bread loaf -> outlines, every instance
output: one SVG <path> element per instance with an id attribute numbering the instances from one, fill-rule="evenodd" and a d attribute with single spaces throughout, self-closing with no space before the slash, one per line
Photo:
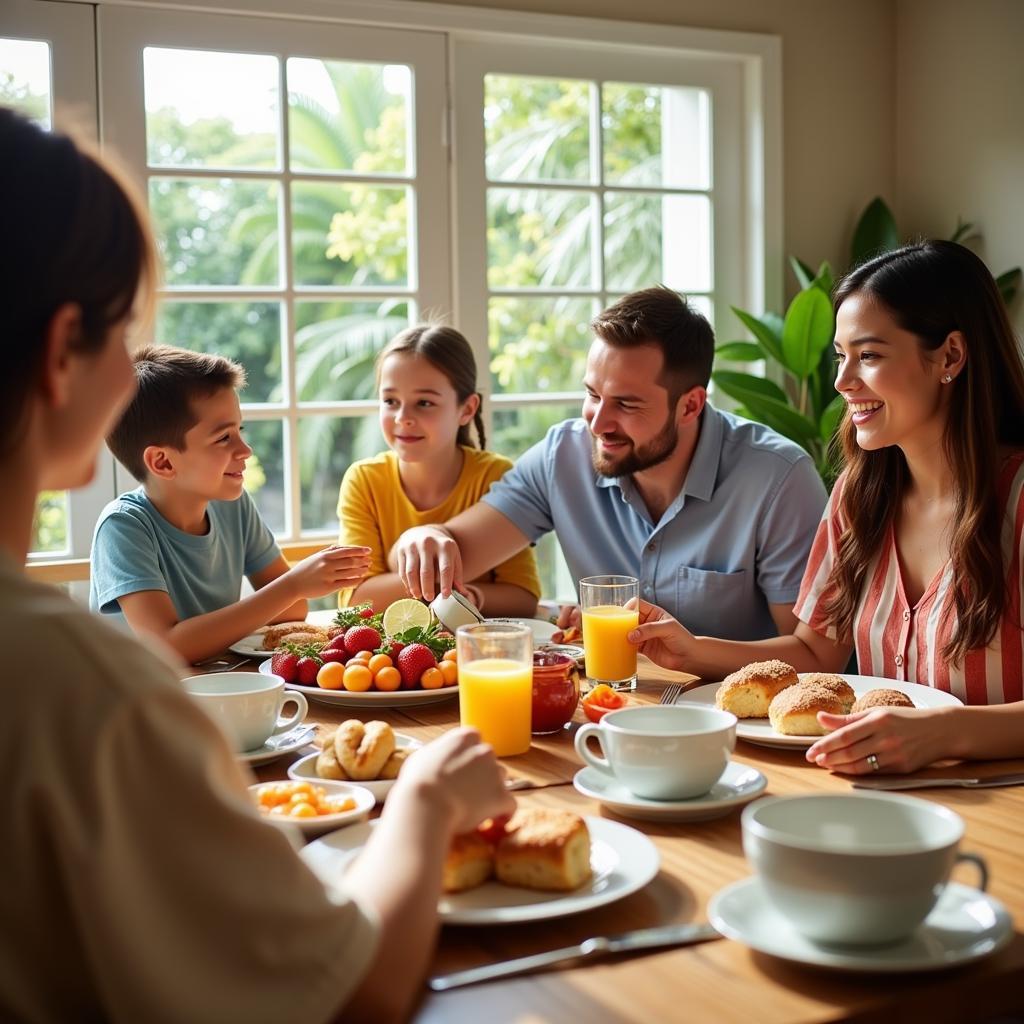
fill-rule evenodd
<path id="1" fill-rule="evenodd" d="M 718 708 L 732 713 L 738 718 L 767 718 L 770 703 L 781 691 L 798 683 L 798 676 L 793 667 L 778 659 L 750 664 L 727 676 L 718 689 L 715 701 Z"/>
<path id="2" fill-rule="evenodd" d="M 878 707 L 904 707 L 911 708 L 915 707 L 913 701 L 903 692 L 889 688 L 877 688 L 869 691 L 856 700 L 852 707 L 852 712 L 859 712 Z"/>
<path id="3" fill-rule="evenodd" d="M 825 735 L 827 730 L 817 722 L 817 712 L 822 711 L 834 714 L 844 714 L 847 707 L 834 688 L 817 683 L 803 681 L 796 686 L 790 687 L 774 698 L 769 707 L 769 719 L 772 727 L 776 732 L 786 735 L 814 736 Z"/>
<path id="4" fill-rule="evenodd" d="M 568 811 L 540 808 L 517 811 L 509 821 L 505 835 L 498 843 L 495 854 L 495 873 L 499 881 L 509 885 L 543 890 L 568 891 L 576 888 L 590 877 L 590 838 L 585 822 L 577 815 Z"/>

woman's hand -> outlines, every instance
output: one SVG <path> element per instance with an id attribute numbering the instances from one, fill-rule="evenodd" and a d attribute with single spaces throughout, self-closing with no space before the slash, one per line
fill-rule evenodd
<path id="1" fill-rule="evenodd" d="M 812 745 L 806 753 L 806 760 L 828 769 L 846 774 L 899 773 L 913 772 L 945 756 L 951 756 L 952 740 L 947 734 L 945 718 L 940 709 L 877 708 L 849 715 L 834 715 L 819 711 L 818 719 L 822 726 L 833 731 Z M 873 755 L 876 760 L 877 770 L 868 759 Z"/>
<path id="2" fill-rule="evenodd" d="M 662 667 L 679 671 L 685 671 L 695 637 L 664 609 L 640 600 L 638 604 L 639 612 L 639 626 L 628 634 L 628 640 L 643 654 Z"/>

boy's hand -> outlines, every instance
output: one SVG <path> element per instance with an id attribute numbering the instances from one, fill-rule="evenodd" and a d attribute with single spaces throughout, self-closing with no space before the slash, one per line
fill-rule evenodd
<path id="1" fill-rule="evenodd" d="M 638 604 L 639 616 L 639 626 L 628 634 L 628 640 L 643 654 L 659 665 L 672 670 L 685 671 L 692 653 L 693 635 L 664 609 L 640 600 Z"/>
<path id="2" fill-rule="evenodd" d="M 557 630 L 551 637 L 552 643 L 578 643 L 582 627 L 581 611 L 579 605 L 562 605 L 560 609 L 557 621 Z"/>
<path id="3" fill-rule="evenodd" d="M 325 596 L 341 589 L 358 584 L 367 574 L 370 562 L 370 549 L 365 547 L 331 545 L 304 559 L 291 568 L 287 574 L 298 598 L 313 598 Z"/>
<path id="4" fill-rule="evenodd" d="M 396 813 L 406 798 L 433 805 L 444 824 L 449 826 L 452 834 L 465 833 L 476 827 L 485 818 L 509 815 L 515 810 L 515 802 L 504 786 L 505 771 L 498 762 L 491 747 L 482 742 L 476 730 L 456 727 L 417 751 L 407 760 L 385 807 L 385 814 L 392 808 Z"/>

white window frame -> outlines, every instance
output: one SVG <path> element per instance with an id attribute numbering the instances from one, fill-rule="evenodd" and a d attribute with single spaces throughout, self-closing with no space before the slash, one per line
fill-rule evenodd
<path id="1" fill-rule="evenodd" d="M 50 61 L 52 121 L 54 129 L 75 132 L 77 136 L 95 142 L 98 137 L 98 113 L 96 83 L 96 53 L 93 10 L 88 7 L 45 0 L 7 0 L 0 8 L 0 37 L 45 41 L 50 45 Z M 29 561 L 34 564 L 88 556 L 95 523 L 104 505 L 116 496 L 113 460 L 104 452 L 98 457 L 95 477 L 89 486 L 67 493 L 67 544 L 64 550 L 29 554 Z"/>
<path id="2" fill-rule="evenodd" d="M 381 293 L 405 297 L 413 310 L 452 310 L 447 176 L 448 172 L 444 38 L 441 34 L 264 19 L 114 6 L 99 9 L 100 97 L 104 142 L 117 150 L 145 196 L 149 177 L 273 181 L 281 183 L 281 278 L 276 286 L 163 288 L 162 297 L 183 301 L 221 300 L 275 302 L 283 304 L 283 403 L 243 403 L 246 421 L 284 421 L 285 527 L 279 539 L 287 542 L 324 533 L 301 529 L 301 494 L 298 451 L 298 422 L 315 416 L 358 417 L 377 414 L 377 401 L 370 395 L 363 401 L 299 402 L 294 376 L 294 308 L 296 301 L 358 300 L 379 298 Z M 284 62 L 289 57 L 403 64 L 412 67 L 414 164 L 408 176 L 387 176 L 388 184 L 413 186 L 416 196 L 411 228 L 419 258 L 410 258 L 408 286 L 364 289 L 310 287 L 293 284 L 291 261 L 291 206 L 287 195 L 292 182 L 329 179 L 341 182 L 379 182 L 383 179 L 347 172 L 258 169 L 249 170 L 147 166 L 142 52 L 148 46 L 273 55 L 280 60 L 282 160 L 288 154 Z M 127 488 L 135 483 L 120 466 L 119 477 Z"/>
<path id="3" fill-rule="evenodd" d="M 632 82 L 640 84 L 699 88 L 709 93 L 711 110 L 711 180 L 707 189 L 643 187 L 627 190 L 632 193 L 702 194 L 711 198 L 712 283 L 710 292 L 694 292 L 712 298 L 715 323 L 726 324 L 730 305 L 745 301 L 750 273 L 743 238 L 743 105 L 744 83 L 743 64 L 725 57 L 712 61 L 652 47 L 624 47 L 611 44 L 540 45 L 514 41 L 496 41 L 456 40 L 452 46 L 453 95 L 455 99 L 455 166 L 458 174 L 456 251 L 460 269 L 456 292 L 457 322 L 478 347 L 477 358 L 481 366 L 489 365 L 488 322 L 487 232 L 486 194 L 489 186 L 503 187 L 503 182 L 489 182 L 485 171 L 484 78 L 490 73 L 605 82 Z M 604 286 L 603 226 L 599 216 L 595 228 L 593 261 L 598 268 L 594 288 L 501 289 L 499 293 L 524 296 L 567 295 L 596 301 L 601 309 L 619 292 Z M 569 392 L 491 395 L 487 412 L 582 402 L 583 393 L 580 387 Z M 604 198 L 605 185 L 575 181 L 555 185 Z M 490 373 L 480 376 L 486 395 L 491 386 Z M 592 124 L 600 114 L 593 112 Z"/>

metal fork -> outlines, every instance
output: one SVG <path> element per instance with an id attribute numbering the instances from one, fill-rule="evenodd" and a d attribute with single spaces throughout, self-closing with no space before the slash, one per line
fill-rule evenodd
<path id="1" fill-rule="evenodd" d="M 659 704 L 664 705 L 674 705 L 682 690 L 681 684 L 670 684 L 663 691 L 659 700 Z"/>

